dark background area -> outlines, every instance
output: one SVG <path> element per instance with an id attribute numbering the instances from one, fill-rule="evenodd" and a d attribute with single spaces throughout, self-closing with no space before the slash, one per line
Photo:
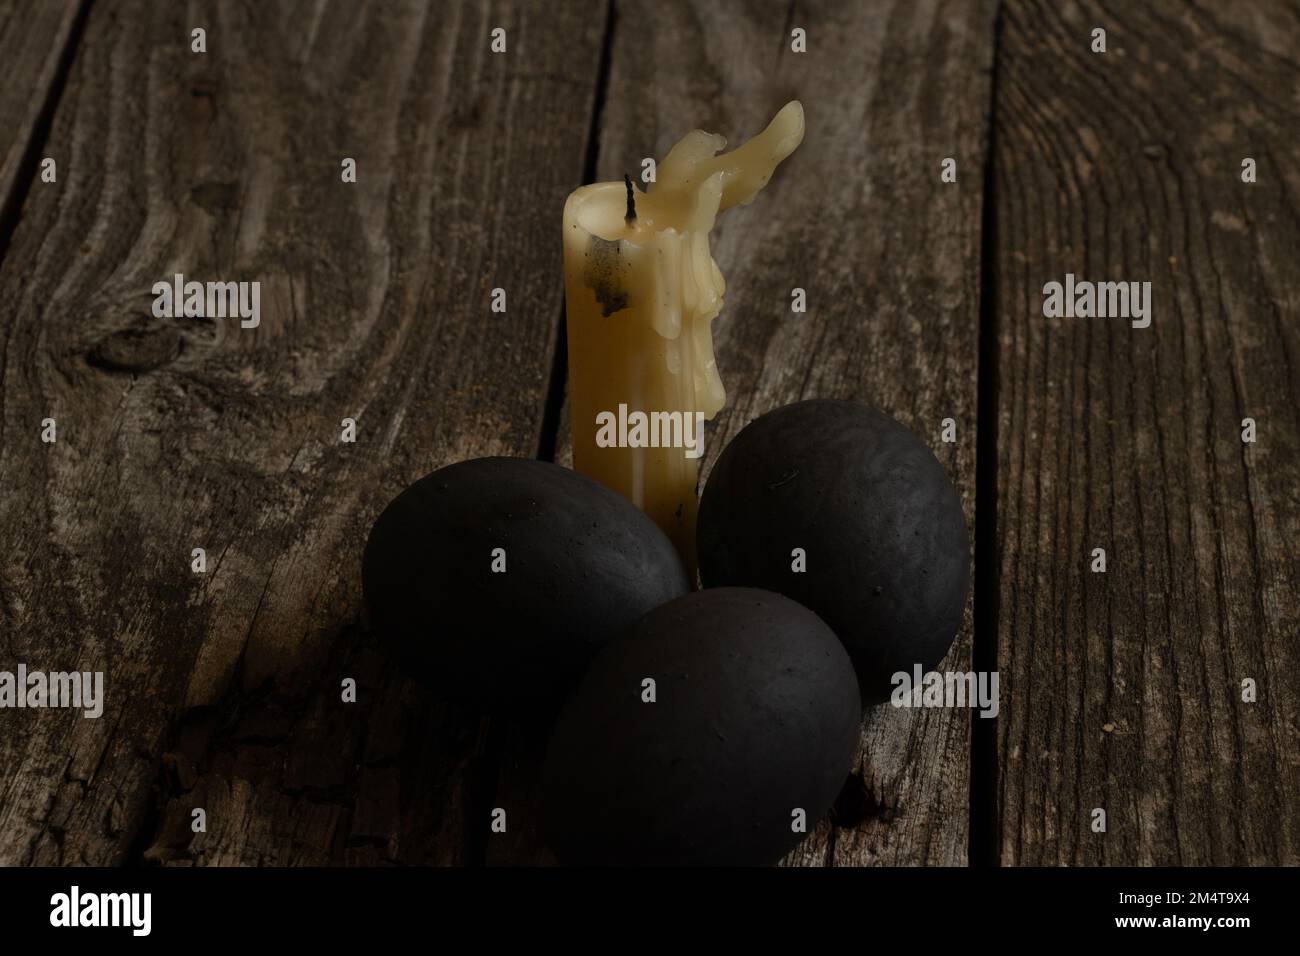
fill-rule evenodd
<path id="1" fill-rule="evenodd" d="M 834 811 L 790 858 L 790 864 L 1271 864 L 1300 862 L 1300 663 L 1296 544 L 1300 539 L 1300 204 L 1300 6 L 1281 2 L 822 2 L 412 3 L 0 0 L 0 669 L 105 670 L 107 705 L 99 721 L 56 710 L 0 712 L 0 864 L 496 864 L 546 861 L 533 810 L 539 722 L 478 719 L 434 701 L 388 663 L 361 619 L 360 555 L 371 521 L 404 485 L 448 462 L 491 453 L 567 460 L 559 218 L 565 195 L 583 181 L 620 178 L 697 126 L 743 141 L 791 97 L 804 101 L 808 136 L 753 205 L 723 215 L 712 248 L 729 286 L 714 337 L 729 404 L 710 427 L 708 463 L 750 418 L 801 397 L 857 398 L 880 406 L 926 439 L 958 485 L 971 529 L 975 580 L 965 627 L 944 667 L 1000 672 L 1001 715 L 990 722 L 963 710 L 872 710 L 858 764 Z M 260 280 L 262 324 L 152 317 L 150 286 L 178 271 L 196 280 Z M 1065 277 L 1153 282 L 1153 321 L 1042 318 L 1042 285 Z M 489 833 L 491 808 L 508 809 L 508 833 Z M 359 681 L 359 703 L 340 702 L 342 678 Z M 507 289 L 508 313 L 489 312 L 492 288 Z M 1108 551 L 1108 573 L 1088 572 L 1094 547 Z M 808 313 L 790 314 L 792 288 L 807 290 Z M 490 30 L 507 29 L 508 52 L 490 53 Z M 45 417 L 58 419 L 58 444 L 39 441 Z M 339 442 L 342 418 L 357 419 L 357 443 Z M 44 156 L 58 161 L 58 183 L 39 181 Z M 342 158 L 357 159 L 358 183 L 340 182 Z M 208 832 L 190 832 L 191 808 L 206 808 Z M 792 28 L 806 29 L 809 53 L 790 52 Z M 958 160 L 957 184 L 939 181 L 943 158 Z M 207 54 L 190 53 L 192 28 L 207 30 Z M 190 572 L 192 548 L 208 551 L 207 574 Z M 1258 421 L 1258 443 L 1241 443 L 1242 418 Z M 1090 832 L 1092 808 L 1107 810 L 1108 833 Z M 1107 53 L 1089 51 L 1094 27 L 1107 29 Z M 1259 683 L 1257 703 L 1240 702 L 1245 677 Z M 1239 178 L 1246 156 L 1258 161 L 1258 183 Z M 943 419 L 956 419 L 957 443 L 939 441 Z"/>

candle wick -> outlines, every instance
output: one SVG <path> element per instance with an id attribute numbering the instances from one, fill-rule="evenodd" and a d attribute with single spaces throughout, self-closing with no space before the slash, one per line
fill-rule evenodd
<path id="1" fill-rule="evenodd" d="M 635 205 L 634 191 L 632 182 L 629 175 L 625 174 L 624 178 L 627 194 L 627 208 L 625 218 L 625 222 L 629 225 L 634 222 L 637 216 Z"/>

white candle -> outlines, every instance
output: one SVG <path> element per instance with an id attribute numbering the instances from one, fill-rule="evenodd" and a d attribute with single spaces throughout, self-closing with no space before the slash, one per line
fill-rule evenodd
<path id="1" fill-rule="evenodd" d="M 718 155 L 726 139 L 697 129 L 681 139 L 657 168 L 656 182 L 643 194 L 628 183 L 603 182 L 576 189 L 566 201 L 563 220 L 571 418 L 575 469 L 624 494 L 662 527 L 693 569 L 698 457 L 703 447 L 697 424 L 716 415 L 726 401 L 713 352 L 711 323 L 721 310 L 725 282 L 710 253 L 709 234 L 719 211 L 751 201 L 770 178 L 776 166 L 800 144 L 805 130 L 802 106 L 796 101 L 786 104 L 764 131 L 730 153 Z"/>

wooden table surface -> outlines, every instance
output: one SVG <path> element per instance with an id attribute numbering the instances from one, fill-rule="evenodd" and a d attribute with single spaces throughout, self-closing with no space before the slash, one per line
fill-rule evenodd
<path id="1" fill-rule="evenodd" d="M 472 717 L 431 699 L 389 663 L 361 617 L 360 553 L 373 518 L 411 480 L 452 461 L 494 453 L 568 460 L 559 216 L 566 194 L 583 181 L 619 178 L 696 126 L 742 140 L 792 97 L 806 105 L 807 139 L 754 204 L 723 215 L 713 249 L 729 286 L 715 337 L 729 403 L 710 429 L 710 459 L 753 416 L 804 397 L 849 397 L 880 405 L 926 439 L 957 484 L 971 526 L 974 583 L 965 626 L 944 667 L 999 671 L 1002 707 L 995 721 L 959 709 L 870 711 L 858 766 L 833 812 L 788 860 L 795 865 L 1300 864 L 1300 134 L 1300 7 L 1293 1 L 1104 3 L 1045 0 L 454 2 L 0 0 L 0 669 L 105 670 L 106 712 L 0 710 L 0 864 L 449 864 L 546 862 L 533 804 L 540 727 Z M 262 282 L 262 324 L 152 317 L 151 284 L 173 275 Z M 1153 321 L 1043 318 L 1042 285 L 1065 277 L 1152 282 Z M 489 832 L 491 808 L 508 809 L 507 833 Z M 792 288 L 807 290 L 807 314 L 791 314 Z M 206 29 L 207 53 L 190 52 L 191 28 Z M 356 444 L 339 441 L 342 418 L 357 420 Z M 357 183 L 341 182 L 342 158 L 357 159 Z M 340 701 L 345 677 L 360 685 L 357 704 Z M 808 53 L 791 52 L 792 29 L 806 29 Z M 507 30 L 507 52 L 489 51 L 494 27 Z M 507 313 L 489 311 L 496 287 L 507 289 Z M 1106 548 L 1107 573 L 1089 571 L 1096 547 Z M 40 441 L 45 418 L 57 419 L 57 443 Z M 957 160 L 957 183 L 939 178 L 946 157 Z M 208 553 L 207 573 L 190 571 L 196 547 Z M 1095 27 L 1107 30 L 1106 53 L 1090 50 Z M 207 832 L 192 832 L 193 808 L 205 808 Z"/>

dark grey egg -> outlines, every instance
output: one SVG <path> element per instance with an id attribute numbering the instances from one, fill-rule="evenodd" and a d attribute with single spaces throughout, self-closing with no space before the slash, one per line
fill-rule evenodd
<path id="1" fill-rule="evenodd" d="M 809 833 L 829 809 L 847 776 L 858 738 L 861 700 L 850 660 L 834 634 L 813 612 L 777 594 L 745 587 L 692 593 L 653 610 L 598 655 L 555 723 L 543 770 L 543 808 L 548 840 L 561 862 L 584 864 L 717 864 L 760 865 L 774 863 L 802 840 L 801 819 Z"/>
<path id="2" fill-rule="evenodd" d="M 449 465 L 413 483 L 388 505 L 373 526 L 363 557 L 363 586 L 370 623 L 407 671 L 455 699 L 483 709 L 560 703 L 597 649 L 648 610 L 690 590 L 682 562 L 665 534 L 643 513 L 616 492 L 567 468 L 530 459 L 484 458 Z"/>
<path id="3" fill-rule="evenodd" d="M 947 474 L 928 447 L 908 429 L 879 410 L 851 401 L 813 400 L 778 408 L 753 421 L 725 448 L 708 479 L 699 511 L 697 538 L 701 577 L 705 587 L 750 586 L 781 592 L 816 612 L 841 638 L 854 662 L 865 704 L 888 699 L 894 672 L 934 668 L 945 656 L 961 625 L 969 578 L 969 552 L 966 526 L 959 498 Z"/>

